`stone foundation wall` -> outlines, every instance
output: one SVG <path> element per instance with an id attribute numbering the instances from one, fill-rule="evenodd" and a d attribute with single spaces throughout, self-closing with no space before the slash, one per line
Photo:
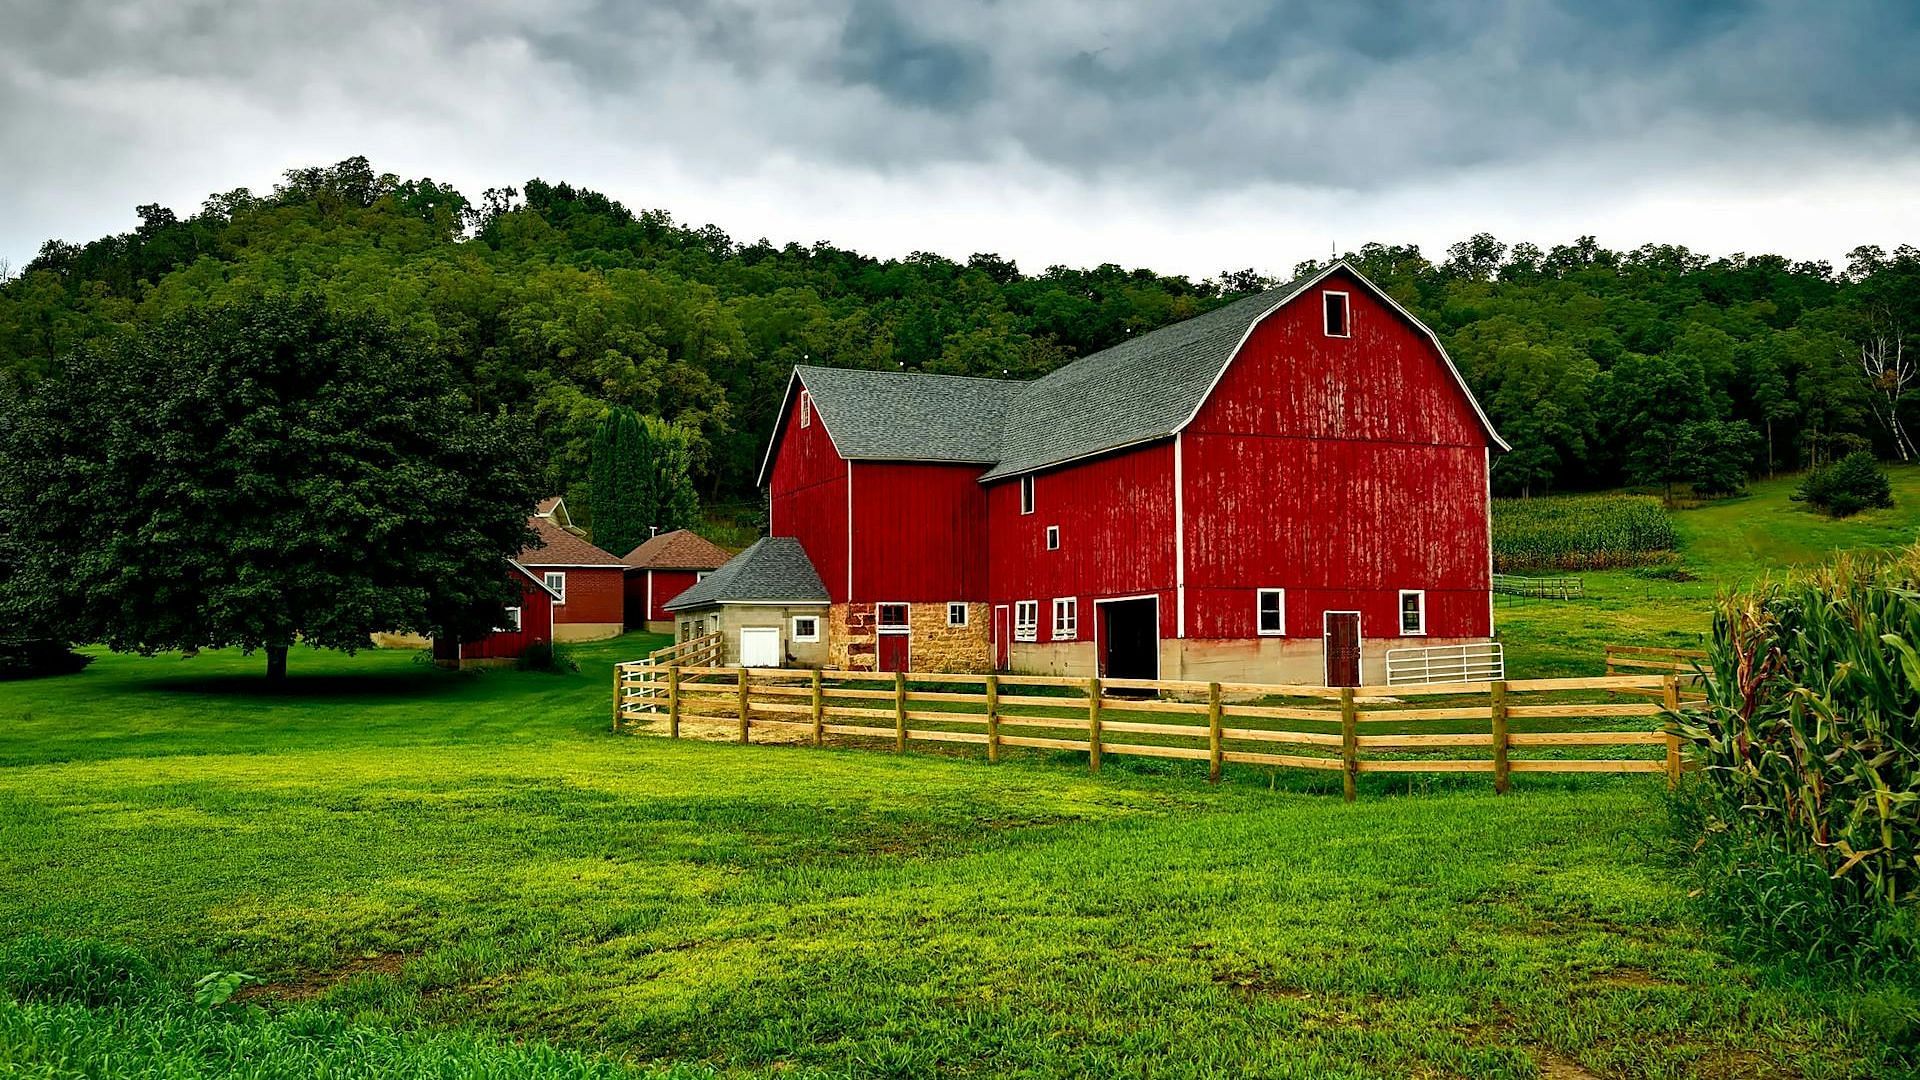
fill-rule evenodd
<path id="1" fill-rule="evenodd" d="M 968 603 L 968 619 L 966 627 L 948 626 L 946 603 L 916 603 L 909 605 L 909 664 L 913 671 L 981 673 L 991 671 L 990 607 L 983 603 Z M 831 607 L 828 623 L 828 654 L 830 667 L 843 670 L 876 671 L 877 651 L 877 613 L 875 604 L 838 604 Z"/>

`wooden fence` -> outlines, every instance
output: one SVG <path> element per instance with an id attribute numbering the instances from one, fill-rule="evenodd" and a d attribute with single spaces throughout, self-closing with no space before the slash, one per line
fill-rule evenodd
<path id="1" fill-rule="evenodd" d="M 1497 594 L 1531 598 L 1566 600 L 1583 598 L 1583 579 L 1569 576 L 1547 577 L 1537 577 L 1503 574 L 1493 574 L 1492 589 Z"/>
<path id="2" fill-rule="evenodd" d="M 1706 662 L 1705 650 L 1606 645 L 1605 650 L 1606 673 L 1611 676 L 1670 674 L 1678 678 L 1683 701 L 1704 697 L 1703 680 L 1698 669 Z M 1620 693 L 1646 695 L 1648 691 L 1627 689 Z"/>
<path id="3" fill-rule="evenodd" d="M 883 673 L 673 665 L 666 670 L 666 734 L 677 738 L 688 719 L 727 724 L 745 744 L 756 730 L 783 734 L 818 746 L 828 737 L 879 741 L 901 752 L 911 743 L 979 745 L 993 762 L 1009 747 L 1084 753 L 1094 772 L 1108 754 L 1206 761 L 1213 781 L 1229 763 L 1341 771 L 1348 800 L 1360 773 L 1474 772 L 1491 774 L 1497 791 L 1506 792 L 1511 772 L 1660 772 L 1676 784 L 1682 767 L 1678 739 L 1663 729 L 1662 716 L 1683 707 L 1676 674 L 1515 680 L 1449 686 L 1330 688 L 1314 686 L 942 673 Z M 1592 748 L 1664 748 L 1660 756 L 1569 757 Z M 1623 691 L 1651 692 L 1658 702 L 1575 700 Z M 623 703 L 621 720 L 658 723 L 658 715 Z M 616 668 L 616 701 L 624 702 L 625 680 L 637 664 Z"/>
<path id="4" fill-rule="evenodd" d="M 715 664 L 721 659 L 722 637 L 718 631 L 654 650 L 643 660 L 619 664 L 615 668 L 613 730 L 619 732 L 624 722 L 633 717 L 660 713 L 665 710 L 667 698 L 667 671 L 674 666 Z"/>

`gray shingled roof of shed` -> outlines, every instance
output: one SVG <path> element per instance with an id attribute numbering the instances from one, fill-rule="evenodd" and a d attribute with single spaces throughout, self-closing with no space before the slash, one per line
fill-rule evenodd
<path id="1" fill-rule="evenodd" d="M 902 372 L 799 366 L 795 369 L 842 457 L 853 459 L 936 461 L 988 464 L 998 461 L 1000 436 L 1007 409 L 1028 382 Z"/>
<path id="2" fill-rule="evenodd" d="M 759 540 L 664 605 L 667 611 L 679 611 L 727 602 L 756 601 L 803 604 L 810 603 L 826 604 L 830 598 L 825 586 L 798 540 L 790 537 L 767 537 Z"/>

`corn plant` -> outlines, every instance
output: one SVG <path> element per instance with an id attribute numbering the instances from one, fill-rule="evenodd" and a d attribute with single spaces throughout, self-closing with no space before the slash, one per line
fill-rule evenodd
<path id="1" fill-rule="evenodd" d="M 1494 507 L 1493 544 L 1497 571 L 1601 569 L 1643 565 L 1663 560 L 1676 546 L 1675 530 L 1667 510 L 1656 497 L 1613 494 L 1498 500 Z"/>

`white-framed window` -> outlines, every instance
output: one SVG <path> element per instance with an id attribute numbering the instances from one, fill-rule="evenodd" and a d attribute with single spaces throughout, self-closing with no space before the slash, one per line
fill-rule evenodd
<path id="1" fill-rule="evenodd" d="M 1046 528 L 1045 541 L 1047 550 L 1059 550 L 1060 546 L 1060 528 L 1056 525 L 1051 525 Z"/>
<path id="2" fill-rule="evenodd" d="M 810 427 L 812 411 L 809 392 L 803 389 L 798 395 L 800 427 L 804 429 Z"/>
<path id="3" fill-rule="evenodd" d="M 1035 512 L 1035 477 L 1030 474 L 1021 477 L 1019 481 L 1020 511 L 1021 515 L 1028 515 Z"/>
<path id="4" fill-rule="evenodd" d="M 791 618 L 791 638 L 794 642 L 807 643 L 815 643 L 820 640 L 819 625 L 819 617 L 815 615 L 798 615 Z"/>
<path id="5" fill-rule="evenodd" d="M 494 628 L 494 632 L 505 633 L 518 633 L 522 628 L 522 608 L 518 606 L 509 606 L 504 609 L 505 617 L 501 625 Z"/>
<path id="6" fill-rule="evenodd" d="M 910 605 L 905 603 L 882 603 L 877 605 L 877 625 L 883 629 L 908 629 L 910 625 Z"/>
<path id="7" fill-rule="evenodd" d="M 1053 599 L 1052 639 L 1058 641 L 1074 640 L 1077 636 L 1077 598 L 1071 597 Z"/>
<path id="8" fill-rule="evenodd" d="M 948 602 L 947 607 L 947 625 L 951 627 L 967 627 L 969 620 L 969 612 L 968 605 L 964 602 Z"/>
<path id="9" fill-rule="evenodd" d="M 1016 602 L 1014 608 L 1014 641 L 1037 642 L 1038 608 L 1038 600 L 1022 600 Z"/>
<path id="10" fill-rule="evenodd" d="M 566 601 L 566 573 L 557 571 L 548 571 L 543 574 L 544 584 L 555 594 L 554 605 L 563 605 Z"/>
<path id="11" fill-rule="evenodd" d="M 1323 295 L 1324 329 L 1327 337 L 1346 338 L 1351 336 L 1349 297 L 1348 292 L 1326 291 Z"/>
<path id="12" fill-rule="evenodd" d="M 679 641 L 684 642 L 691 640 L 692 636 L 692 622 L 683 619 L 679 624 Z"/>
<path id="13" fill-rule="evenodd" d="M 1426 610 L 1424 590 L 1400 590 L 1399 595 L 1399 623 L 1402 636 L 1420 636 L 1426 633 L 1425 618 Z"/>
<path id="14" fill-rule="evenodd" d="M 1259 636 L 1283 636 L 1285 632 L 1285 602 L 1284 589 L 1274 588 L 1257 589 L 1256 629 Z"/>

